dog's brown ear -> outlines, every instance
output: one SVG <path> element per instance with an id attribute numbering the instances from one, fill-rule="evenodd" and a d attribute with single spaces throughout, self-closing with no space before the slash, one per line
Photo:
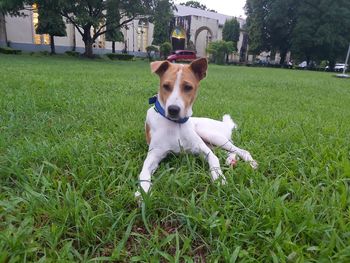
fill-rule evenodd
<path id="1" fill-rule="evenodd" d="M 169 68 L 170 64 L 168 61 L 155 61 L 150 64 L 152 74 L 153 73 L 155 73 L 159 75 L 160 76 Z"/>
<path id="2" fill-rule="evenodd" d="M 198 79 L 199 80 L 201 80 L 206 77 L 207 67 L 208 69 L 208 63 L 206 58 L 200 58 L 198 59 L 193 61 L 190 65 L 191 70 L 192 70 Z"/>

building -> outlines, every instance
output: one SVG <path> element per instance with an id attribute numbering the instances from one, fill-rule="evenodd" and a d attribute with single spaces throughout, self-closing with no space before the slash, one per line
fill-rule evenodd
<path id="1" fill-rule="evenodd" d="M 195 49 L 198 56 L 206 56 L 206 48 L 211 41 L 221 40 L 223 26 L 226 20 L 232 17 L 217 13 L 202 10 L 185 6 L 177 5 L 174 14 L 174 18 L 170 29 L 171 37 L 170 41 L 175 49 Z M 27 51 L 35 51 L 50 50 L 50 40 L 48 35 L 39 35 L 35 33 L 35 29 L 38 23 L 38 13 L 34 8 L 32 11 L 28 10 L 23 11 L 26 16 L 20 17 L 14 17 L 8 16 L 0 18 L 0 45 L 6 45 L 7 42 L 10 47 Z M 128 24 L 127 27 L 122 29 L 124 36 L 124 42 L 116 42 L 116 51 L 125 50 L 130 53 L 141 56 L 145 56 L 146 47 L 152 44 L 154 25 L 143 19 L 135 19 Z M 67 24 L 67 36 L 63 37 L 55 37 L 56 52 L 61 53 L 70 50 L 75 50 L 79 52 L 84 52 L 84 44 L 79 33 L 72 24 Z M 238 54 L 231 59 L 237 59 L 246 60 L 247 42 L 247 37 L 243 30 L 245 20 L 241 18 L 237 18 L 242 28 L 240 39 L 238 45 Z M 96 41 L 94 45 L 94 54 L 101 54 L 111 52 L 112 44 L 110 41 L 106 41 L 103 34 Z"/>

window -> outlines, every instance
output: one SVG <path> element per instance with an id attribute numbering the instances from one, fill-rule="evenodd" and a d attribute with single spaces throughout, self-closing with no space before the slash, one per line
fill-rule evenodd
<path id="1" fill-rule="evenodd" d="M 34 44 L 36 44 L 41 45 L 39 44 L 49 45 L 50 43 L 50 36 L 47 34 L 36 34 L 36 30 L 38 26 L 39 20 L 38 9 L 36 4 L 33 4 L 32 8 L 33 10 L 32 18 L 33 22 L 34 31 L 33 40 Z"/>

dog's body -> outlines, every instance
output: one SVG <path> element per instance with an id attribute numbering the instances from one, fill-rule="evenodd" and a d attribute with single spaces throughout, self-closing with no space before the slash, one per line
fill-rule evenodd
<path id="1" fill-rule="evenodd" d="M 197 154 L 203 154 L 209 163 L 211 176 L 213 181 L 220 179 L 222 183 L 227 182 L 221 170 L 219 160 L 208 146 L 216 146 L 220 147 L 228 152 L 228 160 L 234 159 L 236 154 L 245 161 L 249 162 L 254 169 L 257 165 L 250 153 L 235 146 L 231 141 L 232 131 L 236 126 L 229 115 L 225 115 L 222 122 L 206 118 L 200 118 L 190 117 L 192 114 L 192 106 L 195 99 L 199 85 L 199 81 L 205 77 L 207 68 L 207 63 L 206 59 L 200 59 L 193 62 L 189 65 L 172 64 L 166 61 L 151 63 L 152 72 L 157 73 L 160 77 L 160 88 L 157 95 L 158 105 L 158 109 L 153 107 L 148 110 L 146 120 L 146 138 L 149 145 L 149 151 L 140 174 L 140 184 L 144 192 L 148 192 L 151 186 L 151 176 L 157 168 L 160 161 L 170 152 L 178 153 L 182 151 L 185 151 Z M 137 191 L 136 196 L 141 195 Z"/>

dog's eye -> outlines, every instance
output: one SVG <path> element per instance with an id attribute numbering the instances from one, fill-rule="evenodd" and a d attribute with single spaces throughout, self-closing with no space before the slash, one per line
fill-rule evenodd
<path id="1" fill-rule="evenodd" d="M 171 91 L 171 88 L 169 84 L 164 84 L 163 87 L 166 91 Z"/>
<path id="2" fill-rule="evenodd" d="M 189 92 L 193 90 L 193 87 L 190 85 L 185 85 L 184 87 L 184 91 L 187 92 Z"/>

